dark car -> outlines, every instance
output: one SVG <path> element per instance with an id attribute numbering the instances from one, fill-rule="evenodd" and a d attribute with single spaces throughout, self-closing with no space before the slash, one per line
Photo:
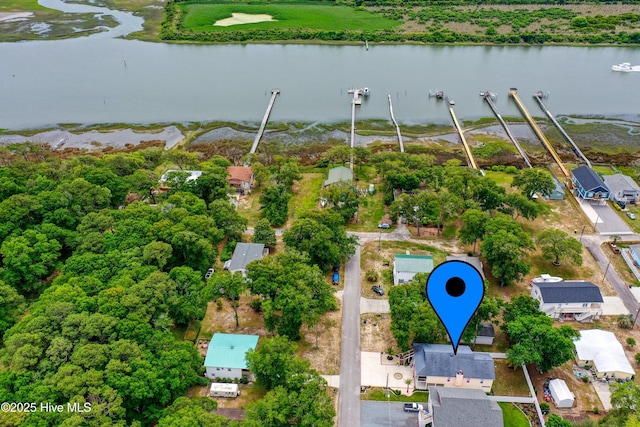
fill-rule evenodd
<path id="1" fill-rule="evenodd" d="M 384 294 L 384 290 L 379 286 L 374 286 L 370 289 L 372 289 L 372 291 L 381 296 L 385 295 Z"/>

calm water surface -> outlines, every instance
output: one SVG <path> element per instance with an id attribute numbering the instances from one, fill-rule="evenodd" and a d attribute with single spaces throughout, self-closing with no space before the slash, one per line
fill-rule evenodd
<path id="1" fill-rule="evenodd" d="M 506 95 L 510 87 L 517 87 L 521 97 L 534 115 L 543 115 L 530 95 L 537 90 L 549 91 L 548 107 L 555 115 L 566 114 L 621 116 L 640 122 L 640 73 L 611 72 L 610 65 L 622 62 L 640 63 L 640 48 L 468 46 L 370 46 L 368 51 L 362 46 L 290 45 L 194 45 L 151 43 L 114 38 L 141 28 L 141 19 L 124 12 L 114 12 L 121 26 L 106 32 L 77 39 L 0 44 L 0 128 L 15 129 L 41 127 L 59 123 L 144 123 L 221 120 L 260 122 L 273 87 L 281 90 L 271 116 L 272 121 L 336 122 L 350 120 L 350 88 L 368 86 L 372 96 L 358 109 L 357 118 L 389 118 L 387 95 L 391 93 L 397 120 L 404 123 L 449 122 L 448 112 L 444 104 L 428 97 L 429 90 L 440 89 L 456 101 L 456 115 L 465 121 L 493 114 L 477 94 L 484 89 L 499 93 L 497 105 L 504 115 L 519 115 L 518 111 Z M 108 10 L 92 6 L 66 5 L 59 0 L 41 0 L 42 4 L 72 12 L 93 11 L 112 14 Z"/>

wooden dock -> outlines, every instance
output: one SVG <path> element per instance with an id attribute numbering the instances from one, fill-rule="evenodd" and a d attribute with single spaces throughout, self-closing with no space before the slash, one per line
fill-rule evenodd
<path id="1" fill-rule="evenodd" d="M 472 169 L 480 170 L 474 158 L 470 148 L 464 136 L 462 128 L 461 128 L 454 112 L 453 107 L 449 107 L 449 111 L 454 123 L 454 126 L 459 135 L 461 142 L 462 142 L 466 157 L 468 162 L 468 166 L 474 168 Z"/>
<path id="2" fill-rule="evenodd" d="M 523 159 L 529 168 L 532 168 L 532 165 L 526 153 L 521 146 L 519 142 L 513 134 L 507 124 L 504 120 L 493 101 L 495 94 L 487 91 L 479 93 L 481 97 L 482 96 L 489 105 L 492 110 L 494 114 L 497 118 L 511 141 L 517 149 Z"/>
<path id="3" fill-rule="evenodd" d="M 515 102 L 532 129 L 559 167 L 567 180 L 567 185 L 571 185 L 571 175 L 567 168 L 566 168 L 555 150 L 540 129 L 518 96 L 516 88 L 510 88 L 509 94 Z"/>
<path id="4" fill-rule="evenodd" d="M 388 96 L 389 108 L 391 119 L 394 125 L 395 126 L 401 153 L 404 153 L 404 149 L 403 142 L 399 126 L 394 116 L 392 104 L 391 95 L 389 94 Z"/>
<path id="5" fill-rule="evenodd" d="M 250 154 L 254 154 L 256 151 L 260 140 L 262 136 L 275 101 L 276 97 L 281 91 L 278 89 L 274 89 L 270 92 L 272 93 L 271 98 L 266 110 L 265 114 L 263 118 L 259 129 L 257 133 L 250 151 Z"/>
<path id="6" fill-rule="evenodd" d="M 538 103 L 540 107 L 554 124 L 560 132 L 570 144 L 575 154 L 583 160 L 590 169 L 592 167 L 591 163 L 572 139 L 565 131 L 560 124 L 555 118 L 542 101 L 543 94 L 540 90 L 533 95 L 534 98 Z"/>

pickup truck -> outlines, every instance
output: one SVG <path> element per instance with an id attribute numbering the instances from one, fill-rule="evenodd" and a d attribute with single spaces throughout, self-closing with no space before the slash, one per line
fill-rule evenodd
<path id="1" fill-rule="evenodd" d="M 412 403 L 405 403 L 404 406 L 404 411 L 407 412 L 418 412 L 424 409 L 422 404 Z"/>

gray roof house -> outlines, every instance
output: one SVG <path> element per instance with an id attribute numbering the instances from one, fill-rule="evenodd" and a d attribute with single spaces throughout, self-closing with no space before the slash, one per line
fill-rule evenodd
<path id="1" fill-rule="evenodd" d="M 475 257 L 464 255 L 458 255 L 455 254 L 446 256 L 446 261 L 456 260 L 465 262 L 470 264 L 476 268 L 484 280 L 485 276 L 483 270 L 483 265 L 479 257 Z"/>
<path id="2" fill-rule="evenodd" d="M 640 200 L 640 187 L 631 177 L 618 173 L 617 174 L 604 176 L 604 182 L 610 190 L 610 200 L 615 201 L 628 202 Z"/>
<path id="3" fill-rule="evenodd" d="M 353 173 L 351 169 L 343 166 L 339 166 L 331 169 L 329 171 L 327 180 L 325 180 L 323 186 L 328 186 L 341 181 L 350 182 L 353 180 Z"/>
<path id="4" fill-rule="evenodd" d="M 250 262 L 261 259 L 268 254 L 268 249 L 265 249 L 265 244 L 247 243 L 243 243 L 241 242 L 236 245 L 232 258 L 224 263 L 224 269 L 228 270 L 233 273 L 234 272 L 240 271 L 244 276 L 246 267 Z"/>
<path id="5" fill-rule="evenodd" d="M 495 369 L 493 360 L 488 353 L 475 353 L 468 346 L 460 345 L 456 355 L 453 355 L 452 345 L 413 343 L 414 357 L 413 365 L 414 371 L 414 383 L 416 389 L 426 389 L 431 386 L 437 386 L 481 389 L 486 392 L 490 392 L 495 376 Z"/>
<path id="6" fill-rule="evenodd" d="M 433 386 L 429 388 L 429 396 L 428 409 L 433 415 L 432 427 L 459 427 L 463 426 L 484 427 L 498 427 L 504 425 L 502 409 L 495 401 L 490 400 L 488 396 L 481 390 L 475 389 L 458 389 Z"/>
<path id="7" fill-rule="evenodd" d="M 604 301 L 599 288 L 591 282 L 577 281 L 565 281 L 561 282 L 532 283 L 531 296 L 540 302 L 540 310 L 555 319 L 572 319 L 578 321 L 590 321 L 599 319 L 603 312 L 603 305 Z"/>

